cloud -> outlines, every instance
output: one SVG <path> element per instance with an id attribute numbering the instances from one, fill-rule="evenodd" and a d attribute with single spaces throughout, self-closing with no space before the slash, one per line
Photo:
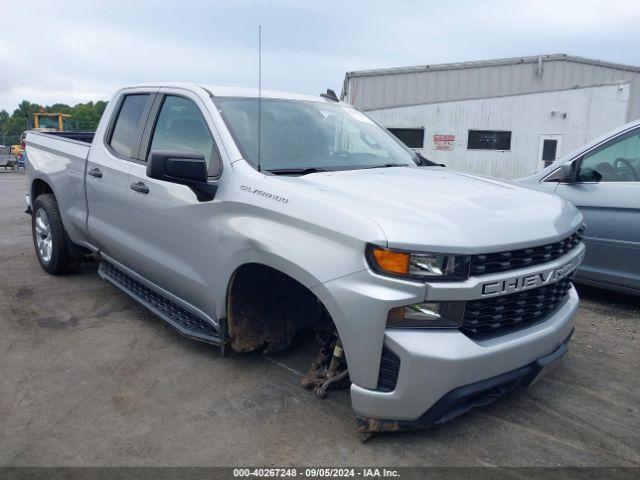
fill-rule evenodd
<path id="1" fill-rule="evenodd" d="M 253 85 L 257 83 L 257 24 L 263 24 L 263 83 L 266 87 L 316 94 L 330 87 L 339 92 L 345 71 L 549 53 L 566 53 L 640 65 L 640 2 L 628 0 L 600 0 L 519 2 L 503 0 L 479 2 L 463 0 L 445 2 L 406 1 L 390 2 L 358 0 L 317 2 L 230 0 L 213 2 L 190 0 L 157 2 L 140 0 L 99 2 L 73 0 L 43 1 L 27 0 L 0 0 L 0 15 L 5 26 L 0 32 L 0 109 L 13 110 L 22 98 L 45 104 L 106 99 L 118 88 L 127 84 L 155 81 L 190 81 L 209 84 Z"/>

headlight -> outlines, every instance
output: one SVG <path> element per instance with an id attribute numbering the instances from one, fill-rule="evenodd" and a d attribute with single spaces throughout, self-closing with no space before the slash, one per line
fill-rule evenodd
<path id="1" fill-rule="evenodd" d="M 372 245 L 367 245 L 366 256 L 369 264 L 374 271 L 381 274 L 425 281 L 462 281 L 469 278 L 469 271 L 470 257 L 463 255 L 451 255 L 436 253 L 410 252 L 399 250 L 388 249 Z"/>
<path id="2" fill-rule="evenodd" d="M 459 328 L 462 324 L 465 306 L 465 302 L 424 302 L 395 308 L 389 311 L 387 322 L 387 327 L 392 328 Z"/>

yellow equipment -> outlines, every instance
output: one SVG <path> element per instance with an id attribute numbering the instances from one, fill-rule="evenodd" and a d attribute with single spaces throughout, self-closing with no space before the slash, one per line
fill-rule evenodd
<path id="1" fill-rule="evenodd" d="M 41 112 L 33 114 L 34 124 L 34 129 L 46 128 L 48 129 L 52 128 L 58 131 L 64 131 L 64 127 L 63 120 L 72 116 L 68 114 L 58 113 L 49 113 Z M 55 120 L 52 122 L 47 120 L 49 119 L 57 119 L 57 123 Z M 56 127 L 56 122 L 57 124 L 57 129 Z"/>

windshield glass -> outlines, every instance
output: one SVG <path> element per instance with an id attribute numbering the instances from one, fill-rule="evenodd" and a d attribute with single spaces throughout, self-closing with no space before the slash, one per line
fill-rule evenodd
<path id="1" fill-rule="evenodd" d="M 399 144 L 390 134 L 356 109 L 338 103 L 273 99 L 262 99 L 261 113 L 260 169 L 283 173 L 308 170 L 334 170 L 399 165 L 415 165 L 413 153 Z M 257 167 L 258 161 L 258 98 L 215 97 L 215 102 L 245 159 Z"/>

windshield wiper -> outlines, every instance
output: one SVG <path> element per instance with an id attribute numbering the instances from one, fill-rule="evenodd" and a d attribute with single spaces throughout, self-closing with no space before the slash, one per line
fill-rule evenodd
<path id="1" fill-rule="evenodd" d="M 385 163 L 387 164 L 369 165 L 337 166 L 332 169 L 317 167 L 295 168 L 269 169 L 264 170 L 277 175 L 304 175 L 312 173 L 336 171 L 381 168 L 394 167 L 407 167 L 407 164 L 399 163 Z"/>
<path id="2" fill-rule="evenodd" d="M 384 164 L 375 165 L 367 166 L 360 166 L 356 168 L 369 169 L 380 168 L 401 167 L 406 167 L 409 165 L 402 163 L 388 163 Z"/>
<path id="3" fill-rule="evenodd" d="M 265 170 L 276 175 L 304 175 L 312 173 L 323 172 L 328 172 L 329 170 L 319 167 L 309 167 L 305 168 L 292 168 L 270 169 Z"/>
<path id="4" fill-rule="evenodd" d="M 417 165 L 420 166 L 438 166 L 445 167 L 445 165 L 443 164 L 434 162 L 426 158 L 418 152 L 414 152 L 415 156 L 414 160 L 415 160 Z"/>

